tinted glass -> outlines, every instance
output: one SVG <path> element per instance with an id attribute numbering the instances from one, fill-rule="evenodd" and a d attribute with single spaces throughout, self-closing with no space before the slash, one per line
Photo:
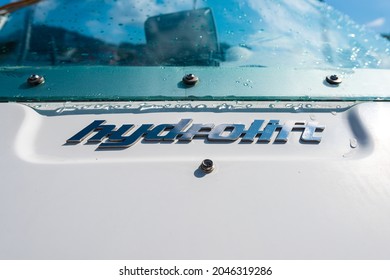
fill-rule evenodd
<path id="1" fill-rule="evenodd" d="M 390 48 L 388 42 L 380 36 L 355 23 L 348 17 L 338 12 L 324 2 L 316 0 L 223 0 L 118 0 L 114 1 L 44 0 L 28 0 L 20 1 L 0 0 L 1 9 L 0 14 L 0 65 L 16 66 L 79 65 L 150 66 L 231 66 L 316 68 L 322 69 L 326 67 L 349 68 L 390 68 Z"/>

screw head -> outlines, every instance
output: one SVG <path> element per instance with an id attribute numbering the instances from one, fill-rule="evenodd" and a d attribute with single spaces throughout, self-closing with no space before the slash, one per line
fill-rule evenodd
<path id="1" fill-rule="evenodd" d="M 196 75 L 192 74 L 186 74 L 183 78 L 182 80 L 184 84 L 188 86 L 192 86 L 196 84 L 199 80 L 199 79 Z"/>
<path id="2" fill-rule="evenodd" d="M 31 75 L 27 80 L 27 83 L 31 86 L 36 86 L 44 83 L 45 81 L 44 77 L 36 74 Z"/>
<path id="3" fill-rule="evenodd" d="M 213 161 L 210 159 L 207 159 L 203 160 L 200 166 L 200 169 L 206 173 L 211 173 L 214 169 L 215 167 Z"/>
<path id="4" fill-rule="evenodd" d="M 332 85 L 340 85 L 338 84 L 342 83 L 342 79 L 336 75 L 334 73 L 333 75 L 327 76 L 326 79 L 327 82 Z"/>

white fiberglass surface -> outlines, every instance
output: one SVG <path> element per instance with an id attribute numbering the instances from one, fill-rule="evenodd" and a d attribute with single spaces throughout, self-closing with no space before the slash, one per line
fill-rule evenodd
<path id="1" fill-rule="evenodd" d="M 150 109 L 139 112 L 129 110 L 125 104 L 115 104 L 123 107 L 91 108 L 81 105 L 77 111 L 59 111 L 56 104 L 36 110 L 21 104 L 0 104 L 1 131 L 7 131 L 0 139 L 2 182 L 0 193 L 0 259 L 390 259 L 390 225 L 388 221 L 390 210 L 390 178 L 387 171 L 390 164 L 388 155 L 390 139 L 385 120 L 389 118 L 389 104 L 382 102 L 372 102 L 339 109 L 340 104 L 325 104 L 320 108 L 287 111 L 263 110 L 269 104 L 260 104 L 244 111 L 228 110 L 224 111 L 194 112 L 189 111 L 157 113 Z M 176 123 L 182 118 L 192 118 L 195 123 L 230 124 L 244 124 L 248 127 L 256 119 L 288 121 L 314 121 L 326 128 L 316 134 L 322 138 L 319 143 L 304 144 L 299 141 L 302 131 L 293 131 L 285 144 L 232 141 L 228 143 L 211 143 L 202 139 L 195 139 L 189 143 L 165 142 L 160 141 L 148 143 L 142 140 L 127 149 L 97 150 L 99 143 L 87 143 L 92 134 L 78 144 L 66 145 L 66 140 L 96 119 L 106 120 L 108 125 L 120 126 L 131 123 L 138 127 L 142 124 Z M 214 162 L 215 170 L 208 174 L 200 173 L 199 166 L 206 157 Z"/>

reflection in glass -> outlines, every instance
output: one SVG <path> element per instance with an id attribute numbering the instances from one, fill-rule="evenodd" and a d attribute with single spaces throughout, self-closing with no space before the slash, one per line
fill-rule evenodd
<path id="1" fill-rule="evenodd" d="M 390 47 L 386 40 L 360 26 L 322 1 L 314 0 L 248 0 L 244 1 L 232 0 L 227 1 L 209 0 L 164 0 L 144 1 L 134 0 L 96 1 L 24 0 L 20 1 L 0 0 L 0 65 L 30 65 L 34 66 L 57 65 L 185 66 L 231 66 L 319 68 L 329 67 L 348 68 L 390 68 Z"/>

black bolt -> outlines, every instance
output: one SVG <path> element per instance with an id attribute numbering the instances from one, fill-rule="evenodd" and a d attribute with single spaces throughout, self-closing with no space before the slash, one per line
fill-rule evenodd
<path id="1" fill-rule="evenodd" d="M 199 78 L 193 74 L 188 74 L 184 76 L 182 80 L 184 84 L 188 86 L 192 86 L 196 84 L 199 80 Z"/>
<path id="2" fill-rule="evenodd" d="M 36 86 L 44 83 L 45 81 L 44 77 L 36 74 L 31 75 L 27 80 L 27 83 L 31 86 Z"/>
<path id="3" fill-rule="evenodd" d="M 211 173 L 214 169 L 214 165 L 213 161 L 209 159 L 206 159 L 202 161 L 200 168 L 202 170 L 206 173 Z"/>
<path id="4" fill-rule="evenodd" d="M 330 79 L 334 81 L 338 80 L 338 76 L 336 75 L 332 75 L 331 74 Z"/>

